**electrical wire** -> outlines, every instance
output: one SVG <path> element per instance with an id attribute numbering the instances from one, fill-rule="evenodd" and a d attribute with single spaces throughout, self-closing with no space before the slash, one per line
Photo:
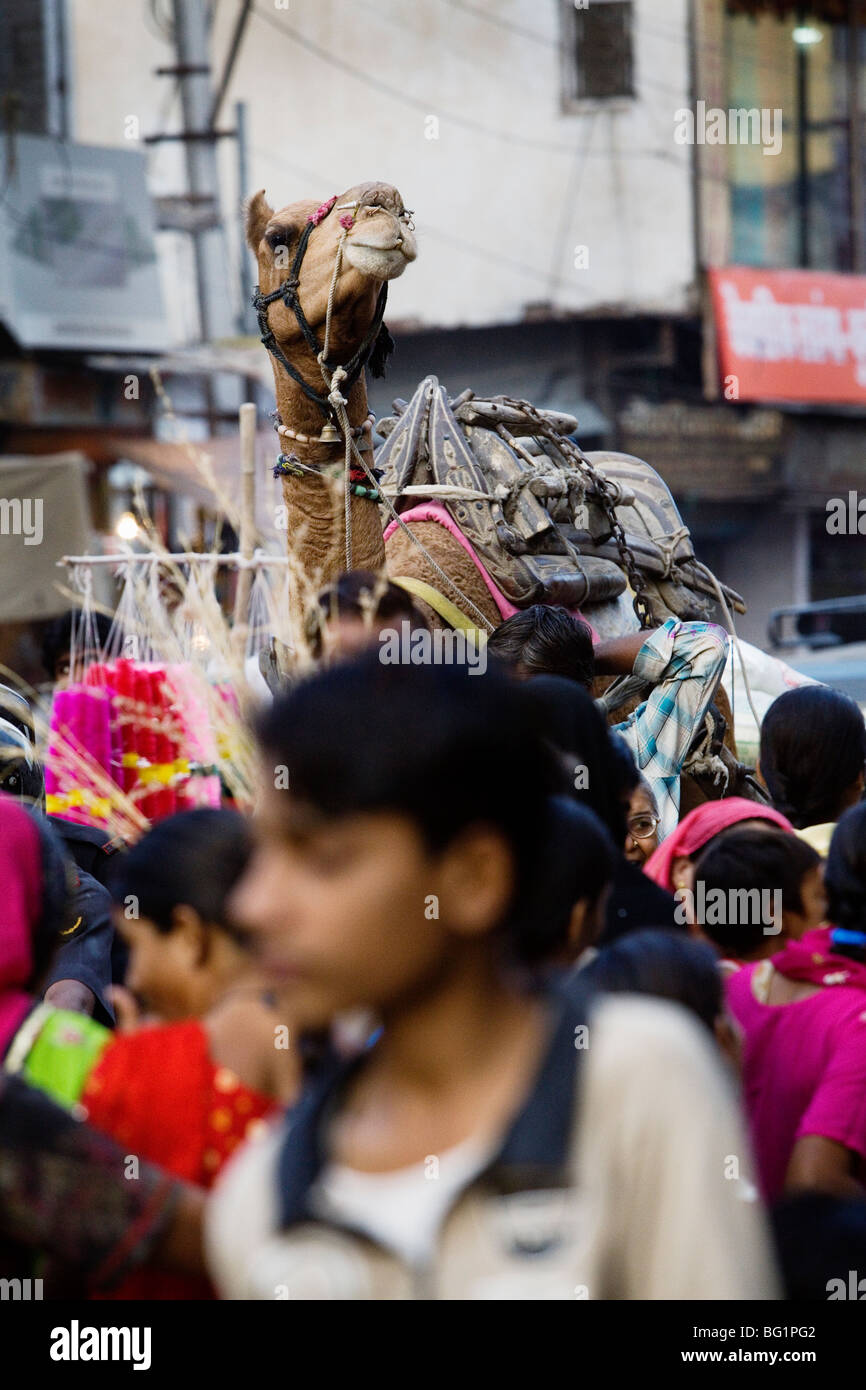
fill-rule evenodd
<path id="1" fill-rule="evenodd" d="M 370 0 L 352 0 L 352 8 L 365 10 L 383 22 L 413 34 L 428 47 L 430 42 L 429 36 L 421 31 L 416 24 L 381 10 Z M 501 65 L 496 68 L 480 61 L 475 54 L 469 52 L 465 45 L 446 43 L 440 36 L 435 40 L 443 53 L 468 62 L 476 72 L 483 71 L 498 80 L 502 80 L 503 70 Z M 663 93 L 674 99 L 683 100 L 687 96 L 688 76 L 684 66 L 684 80 L 680 87 L 674 87 L 658 82 L 642 73 L 638 74 L 636 85 L 642 91 L 646 89 Z M 558 42 L 553 41 L 548 45 L 544 39 L 545 45 L 557 50 L 561 47 Z M 603 110 L 603 101 L 599 101 L 595 109 Z M 640 95 L 633 99 L 639 104 Z M 569 115 L 583 113 L 563 113 Z"/>
<path id="2" fill-rule="evenodd" d="M 416 23 L 383 11 L 371 0 L 352 0 L 352 9 L 363 9 L 381 22 L 388 24 L 414 36 L 428 49 L 430 42 L 429 36 L 421 31 Z M 501 67 L 493 67 L 483 62 L 458 43 L 446 43 L 442 38 L 436 38 L 443 54 L 469 64 L 475 72 L 483 71 L 497 81 L 501 80 Z"/>
<path id="3" fill-rule="evenodd" d="M 635 26 L 639 31 L 673 43 L 690 45 L 717 58 L 727 56 L 728 51 L 727 42 L 718 43 L 710 40 L 688 39 L 685 25 L 668 24 L 664 21 L 651 20 L 641 11 L 635 17 Z M 516 23 L 470 3 L 466 0 L 440 0 L 453 8 L 465 12 L 494 26 L 549 49 L 559 49 L 559 40 L 530 27 Z M 758 59 L 754 66 L 777 72 L 779 65 L 773 55 L 766 59 Z M 726 14 L 726 20 L 752 20 L 751 16 Z"/>
<path id="4" fill-rule="evenodd" d="M 559 53 L 562 48 L 561 40 L 542 33 L 538 30 L 519 24 L 483 10 L 462 0 L 444 0 L 444 2 L 461 11 L 488 22 L 505 31 L 534 43 L 552 52 Z M 641 89 L 650 89 L 678 97 L 682 95 L 684 89 L 669 86 L 642 74 L 638 83 Z M 688 38 L 684 24 L 678 35 L 684 51 L 688 49 Z M 642 30 L 644 26 L 642 17 L 637 20 L 637 26 Z"/>
<path id="5" fill-rule="evenodd" d="M 522 146 L 546 152 L 573 155 L 573 145 L 523 135 L 512 130 L 497 129 L 468 117 L 442 110 L 438 103 L 411 96 L 379 78 L 364 72 L 353 63 L 334 54 L 264 10 L 253 8 L 253 14 L 287 39 L 297 44 L 325 63 L 344 72 L 356 80 L 412 109 L 428 114 L 435 112 L 440 119 L 511 146 Z M 632 159 L 653 159 L 680 164 L 681 160 L 675 153 L 663 150 L 637 149 L 630 151 L 628 157 Z M 599 158 L 606 158 L 605 152 L 599 152 Z"/>
<path id="6" fill-rule="evenodd" d="M 574 281 L 560 276 L 554 277 L 548 272 L 512 257 L 491 252 L 490 248 L 467 240 L 425 222 L 421 228 L 422 236 L 451 246 L 467 254 L 475 256 L 487 265 L 496 264 L 508 271 L 517 271 L 531 278 L 559 287 L 574 288 Z M 271 151 L 254 146 L 251 151 L 263 160 L 270 161 L 309 181 L 309 185 L 330 194 L 334 188 L 340 186 L 343 180 L 327 180 L 321 171 L 313 172 L 296 165 Z"/>
<path id="7" fill-rule="evenodd" d="M 549 278 L 551 289 L 556 288 L 561 281 L 556 271 L 557 264 L 561 263 L 570 224 L 571 209 L 577 206 L 586 166 L 599 111 L 595 110 L 591 117 L 583 151 L 573 165 L 564 197 L 561 202 L 559 223 L 554 241 Z"/>

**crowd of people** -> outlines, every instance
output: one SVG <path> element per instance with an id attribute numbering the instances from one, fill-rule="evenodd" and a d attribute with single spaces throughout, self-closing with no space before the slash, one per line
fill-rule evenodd
<path id="1" fill-rule="evenodd" d="M 727 634 L 713 623 L 676 621 L 605 642 L 565 608 L 527 608 L 489 636 L 486 669 L 381 661 L 383 634 L 427 623 L 405 590 L 356 571 L 322 594 L 306 626 L 317 669 L 277 694 L 258 716 L 259 782 L 252 815 L 228 805 L 166 817 L 129 845 L 94 827 L 43 814 L 40 769 L 25 701 L 0 690 L 0 1266 L 10 1278 L 38 1271 L 49 1296 L 103 1299 L 822 1299 L 866 1259 L 866 722 L 857 703 L 828 687 L 807 684 L 780 695 L 763 718 L 756 798 L 721 794 L 684 810 L 683 768 L 702 733 L 727 660 Z M 594 697 L 605 676 L 638 678 L 647 694 L 622 723 L 610 723 Z M 52 638 L 50 674 L 69 681 L 93 653 L 62 650 L 66 628 Z"/>

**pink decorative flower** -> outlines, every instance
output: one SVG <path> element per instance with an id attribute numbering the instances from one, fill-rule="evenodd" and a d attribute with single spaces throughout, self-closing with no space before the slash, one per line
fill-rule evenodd
<path id="1" fill-rule="evenodd" d="M 353 224 L 354 220 L 354 214 L 348 212 L 343 214 L 339 220 L 340 224 L 344 229 L 349 230 Z"/>
<path id="2" fill-rule="evenodd" d="M 315 213 L 309 216 L 308 221 L 317 226 L 330 212 L 337 200 L 337 195 L 335 195 L 320 206 Z"/>

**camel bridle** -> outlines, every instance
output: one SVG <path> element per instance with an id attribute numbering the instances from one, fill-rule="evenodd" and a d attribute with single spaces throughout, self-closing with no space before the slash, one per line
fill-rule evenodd
<path id="1" fill-rule="evenodd" d="M 315 214 L 309 218 L 299 241 L 288 277 L 272 292 L 264 295 L 257 284 L 252 297 L 252 305 L 256 311 L 262 344 L 323 414 L 327 422 L 338 425 L 338 417 L 328 393 L 319 393 L 308 384 L 282 351 L 269 324 L 268 311 L 271 304 L 280 299 L 293 314 L 306 344 L 318 362 L 330 374 L 340 365 L 342 387 L 349 393 L 360 377 L 370 357 L 383 324 L 389 283 L 384 281 L 379 292 L 372 322 L 360 345 L 345 364 L 331 364 L 323 357 L 323 350 L 303 311 L 299 298 L 299 275 L 312 232 L 323 218 Z M 328 209 L 328 213 L 336 200 L 336 196 Z"/>

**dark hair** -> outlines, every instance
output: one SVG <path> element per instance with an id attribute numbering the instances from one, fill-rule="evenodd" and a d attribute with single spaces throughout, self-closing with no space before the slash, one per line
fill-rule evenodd
<path id="1" fill-rule="evenodd" d="M 802 883 L 805 875 L 820 865 L 820 857 L 810 845 L 796 835 L 780 830 L 739 829 L 734 827 L 714 837 L 700 855 L 695 868 L 695 892 L 699 882 L 703 882 L 705 894 L 718 889 L 725 893 L 782 892 L 782 911 L 803 912 Z M 699 922 L 701 929 L 722 950 L 740 958 L 746 957 L 767 941 L 761 912 L 753 913 L 751 900 L 745 921 L 715 923 Z"/>
<path id="2" fill-rule="evenodd" d="M 305 626 L 307 640 L 314 656 L 321 653 L 323 629 L 328 620 L 337 617 L 351 617 L 379 622 L 408 619 L 414 629 L 428 627 L 426 620 L 415 605 L 409 591 L 370 570 L 358 569 L 342 573 L 336 580 L 321 591 L 307 615 Z"/>
<path id="3" fill-rule="evenodd" d="M 849 790 L 866 765 L 866 721 L 857 703 L 847 695 L 826 686 L 812 685 L 786 691 L 769 706 L 762 722 L 760 744 L 760 770 L 776 807 L 798 828 L 834 821 L 839 817 L 843 794 Z"/>
<path id="4" fill-rule="evenodd" d="M 866 802 L 851 808 L 842 815 L 833 834 L 825 866 L 824 880 L 828 898 L 828 918 L 835 925 L 848 929 L 862 931 L 866 928 Z"/>
<path id="5" fill-rule="evenodd" d="M 560 677 L 535 677 L 523 683 L 524 697 L 533 717 L 538 734 L 558 751 L 562 779 L 561 790 L 591 809 L 608 829 L 616 845 L 621 848 L 625 843 L 627 811 L 626 804 L 634 779 L 633 764 L 629 766 L 627 745 L 610 730 L 604 717 L 588 692 L 573 682 Z"/>
<path id="6" fill-rule="evenodd" d="M 384 810 L 409 818 L 433 853 L 443 850 L 469 825 L 486 824 L 501 832 L 514 854 L 516 887 L 505 928 L 518 917 L 525 920 L 536 864 L 545 841 L 548 795 L 555 789 L 556 777 L 552 760 L 534 731 L 519 686 L 494 670 L 472 675 L 464 666 L 384 664 L 373 651 L 319 673 L 277 699 L 265 713 L 259 727 L 260 740 L 268 756 L 287 769 L 292 796 L 310 804 L 329 819 Z"/>
<path id="7" fill-rule="evenodd" d="M 691 1011 L 712 1031 L 722 1010 L 723 988 L 716 958 L 711 948 L 683 933 L 659 928 L 648 928 L 628 933 L 600 951 L 596 957 L 572 976 L 568 987 L 569 993 L 589 1002 L 599 994 L 616 993 L 646 994 L 678 1003 Z"/>
<path id="8" fill-rule="evenodd" d="M 650 783 L 645 779 L 637 766 L 632 753 L 628 745 L 622 735 L 611 729 L 609 735 L 613 757 L 620 770 L 619 775 L 619 783 L 623 790 L 630 796 L 637 788 L 643 782 L 651 796 L 655 799 Z"/>
<path id="9" fill-rule="evenodd" d="M 516 911 L 512 937 L 516 942 L 518 958 L 528 965 L 554 959 L 567 947 L 573 907 L 582 899 L 593 907 L 612 878 L 616 857 L 615 847 L 605 827 L 591 810 L 566 797 L 554 797 L 549 799 L 545 834 L 525 909 Z"/>
<path id="10" fill-rule="evenodd" d="M 114 901 L 120 905 L 128 897 L 136 898 L 138 915 L 152 921 L 159 931 L 167 933 L 173 929 L 173 910 L 182 904 L 193 908 L 204 921 L 231 930 L 226 914 L 226 900 L 246 867 L 250 852 L 249 824 L 238 812 L 227 809 L 200 808 L 170 816 L 154 825 L 118 862 L 111 872 L 108 886 Z"/>
<path id="11" fill-rule="evenodd" d="M 520 611 L 501 624 L 489 637 L 487 651 L 509 665 L 521 664 L 529 674 L 562 676 L 588 688 L 593 679 L 595 668 L 591 630 L 588 625 L 570 613 L 566 608 L 537 604 Z"/>
<path id="12" fill-rule="evenodd" d="M 42 635 L 41 651 L 42 663 L 51 678 L 54 677 L 57 665 L 61 657 L 69 653 L 73 644 L 73 629 L 78 642 L 84 617 L 82 610 L 69 610 L 48 624 Z M 101 649 L 105 649 L 112 626 L 112 619 L 98 610 L 88 614 L 88 621 L 96 635 Z"/>

